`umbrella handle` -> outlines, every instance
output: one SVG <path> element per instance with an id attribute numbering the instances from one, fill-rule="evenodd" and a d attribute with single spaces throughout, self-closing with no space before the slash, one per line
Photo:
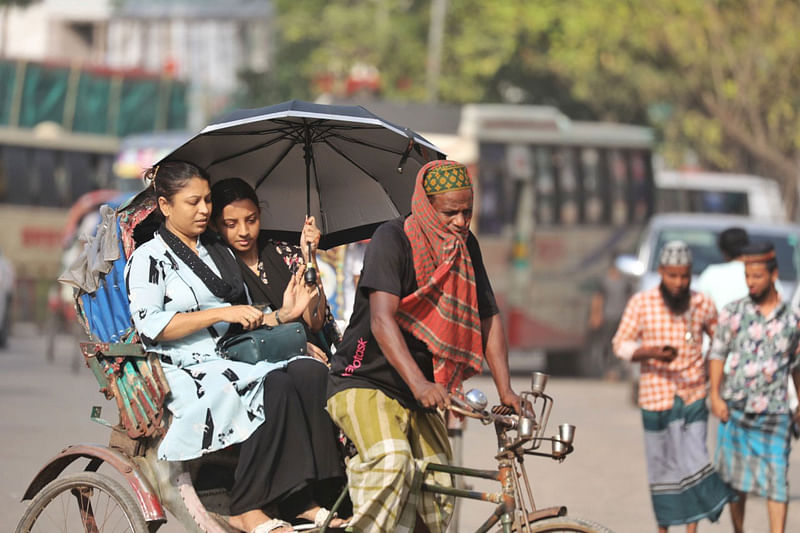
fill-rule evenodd
<path id="1" fill-rule="evenodd" d="M 308 255 L 309 259 L 308 264 L 306 270 L 304 274 L 304 280 L 307 285 L 316 285 L 318 277 L 316 269 L 314 265 L 311 257 L 312 251 L 311 243 L 308 243 Z"/>

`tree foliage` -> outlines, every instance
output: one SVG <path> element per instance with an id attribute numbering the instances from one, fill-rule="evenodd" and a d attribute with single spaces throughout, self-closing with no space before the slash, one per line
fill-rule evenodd
<path id="1" fill-rule="evenodd" d="M 503 101 L 555 105 L 573 118 L 596 119 L 653 124 L 664 139 L 663 152 L 669 164 L 680 166 L 691 152 L 705 167 L 766 174 L 778 178 L 788 190 L 796 185 L 800 124 L 797 108 L 800 95 L 800 3 L 790 0 L 652 0 L 645 3 L 634 0 L 506 0 L 498 3 L 479 0 L 449 0 L 446 19 L 441 74 L 438 85 L 439 100 L 451 103 Z M 276 67 L 267 83 L 273 96 L 311 98 L 328 79 L 328 89 L 345 79 L 355 64 L 374 66 L 380 72 L 383 98 L 413 101 L 425 98 L 427 45 L 431 0 L 275 0 L 277 17 Z"/>
<path id="2" fill-rule="evenodd" d="M 800 33 L 796 32 L 800 18 L 800 4 L 786 0 L 659 0 L 649 2 L 646 10 L 635 2 L 596 0 L 572 2 L 560 13 L 561 30 L 549 49 L 550 68 L 571 80 L 571 94 L 600 112 L 617 110 L 615 118 L 626 118 L 625 100 L 650 112 L 650 119 L 664 134 L 667 161 L 680 165 L 686 150 L 691 149 L 705 166 L 727 170 L 756 172 L 778 178 L 785 186 L 792 209 L 797 178 L 797 157 L 800 146 L 800 119 L 796 111 L 800 94 Z"/>

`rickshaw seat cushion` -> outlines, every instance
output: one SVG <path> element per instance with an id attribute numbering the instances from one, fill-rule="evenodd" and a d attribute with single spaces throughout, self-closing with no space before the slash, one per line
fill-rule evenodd
<path id="1" fill-rule="evenodd" d="M 157 207 L 155 200 L 150 194 L 141 193 L 117 209 L 116 232 L 119 243 L 120 257 L 112 263 L 111 269 L 101 277 L 98 289 L 94 293 L 82 294 L 79 298 L 79 305 L 82 311 L 85 327 L 93 342 L 121 342 L 131 329 L 132 325 L 124 273 L 127 260 L 137 243 L 134 234 L 139 225 L 150 217 Z"/>
<path id="2" fill-rule="evenodd" d="M 131 319 L 124 275 L 126 261 L 124 253 L 121 253 L 120 258 L 114 261 L 111 270 L 101 279 L 99 289 L 91 294 L 84 294 L 80 296 L 80 302 L 92 340 L 103 342 L 120 342 L 131 327 Z M 122 242 L 119 246 L 122 250 Z"/>

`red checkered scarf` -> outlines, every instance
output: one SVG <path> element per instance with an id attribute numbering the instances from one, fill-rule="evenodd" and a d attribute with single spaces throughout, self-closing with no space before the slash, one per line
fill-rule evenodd
<path id="1" fill-rule="evenodd" d="M 482 337 L 474 270 L 465 239 L 451 231 L 442 223 L 427 197 L 423 184 L 424 174 L 429 168 L 454 162 L 441 160 L 428 163 L 418 173 L 412 200 L 412 214 L 405 220 L 404 229 L 411 244 L 418 289 L 401 300 L 396 317 L 401 327 L 425 343 L 434 357 L 435 380 L 451 391 L 458 389 L 463 381 L 481 371 L 483 358 Z"/>

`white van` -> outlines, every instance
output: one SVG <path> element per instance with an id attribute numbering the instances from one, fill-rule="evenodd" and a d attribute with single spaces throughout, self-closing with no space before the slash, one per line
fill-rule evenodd
<path id="1" fill-rule="evenodd" d="M 697 171 L 671 171 L 663 170 L 655 173 L 654 179 L 656 187 L 655 212 L 660 213 L 686 212 L 691 213 L 713 213 L 748 216 L 752 219 L 763 221 L 786 222 L 786 211 L 778 181 L 768 178 L 752 175 Z"/>

